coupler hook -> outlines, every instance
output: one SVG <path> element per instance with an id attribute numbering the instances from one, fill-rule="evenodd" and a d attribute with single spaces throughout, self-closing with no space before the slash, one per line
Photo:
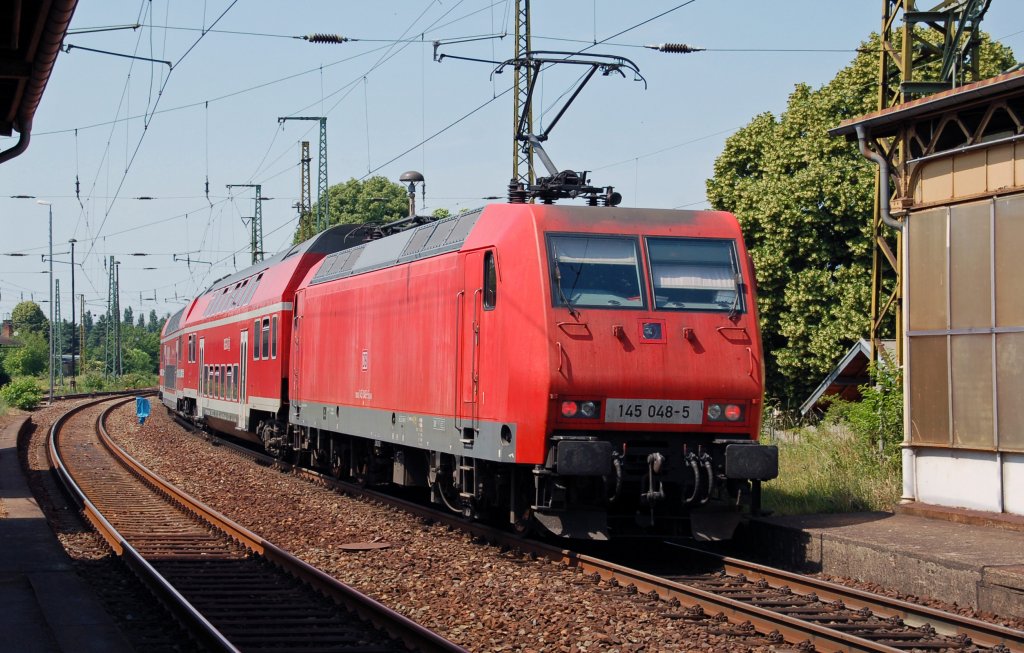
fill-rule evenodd
<path id="1" fill-rule="evenodd" d="M 648 469 L 648 490 L 641 495 L 641 499 L 644 504 L 652 505 L 659 501 L 663 500 L 665 496 L 662 483 L 659 480 L 655 491 L 655 480 L 654 476 L 661 473 L 665 458 L 661 453 L 654 452 L 647 457 Z"/>

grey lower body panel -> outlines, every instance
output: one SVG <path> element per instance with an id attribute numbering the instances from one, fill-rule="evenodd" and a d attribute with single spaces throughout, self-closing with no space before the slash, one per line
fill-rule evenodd
<path id="1" fill-rule="evenodd" d="M 516 425 L 482 420 L 472 423 L 468 420 L 456 420 L 453 416 L 420 414 L 372 408 L 307 402 L 292 402 L 289 419 L 292 424 L 313 428 L 425 450 L 436 451 L 498 462 L 515 463 L 516 437 Z M 467 434 L 466 429 L 471 426 L 475 427 Z"/>

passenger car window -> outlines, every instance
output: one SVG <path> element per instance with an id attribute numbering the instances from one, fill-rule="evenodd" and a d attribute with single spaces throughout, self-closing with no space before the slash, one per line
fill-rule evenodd
<path id="1" fill-rule="evenodd" d="M 734 243 L 730 240 L 648 237 L 646 241 L 656 310 L 683 310 L 740 312 L 744 310 L 740 289 L 741 277 Z"/>
<path id="2" fill-rule="evenodd" d="M 269 359 L 270 355 L 270 322 L 269 318 L 263 318 L 262 323 L 262 359 Z"/>
<path id="3" fill-rule="evenodd" d="M 271 321 L 271 358 L 275 359 L 277 358 L 278 340 L 278 315 L 273 315 Z"/>
<path id="4" fill-rule="evenodd" d="M 548 240 L 550 279 L 552 286 L 553 304 L 557 306 L 607 308 L 641 308 L 645 306 L 642 290 L 637 242 L 631 237 L 562 235 L 549 235 Z"/>

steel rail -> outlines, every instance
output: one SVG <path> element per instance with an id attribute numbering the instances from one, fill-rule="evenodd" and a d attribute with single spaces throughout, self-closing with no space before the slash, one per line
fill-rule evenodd
<path id="1" fill-rule="evenodd" d="M 214 650 L 237 652 L 236 648 L 129 544 L 89 499 L 74 480 L 59 452 L 58 443 L 60 429 L 77 413 L 111 400 L 109 396 L 77 406 L 65 413 L 56 420 L 51 428 L 48 443 L 48 455 L 55 472 L 68 493 L 84 512 L 87 518 L 116 553 L 124 560 L 126 564 L 192 634 L 198 642 Z M 130 398 L 114 403 L 109 410 L 128 402 Z M 98 429 L 103 415 L 96 420 Z"/>
<path id="2" fill-rule="evenodd" d="M 264 465 L 277 467 L 316 483 L 351 495 L 364 497 L 400 509 L 421 518 L 435 521 L 464 531 L 483 540 L 516 549 L 526 554 L 544 558 L 590 574 L 598 574 L 603 581 L 613 580 L 622 585 L 632 585 L 638 592 L 669 601 L 675 600 L 685 607 L 699 606 L 707 611 L 722 611 L 734 624 L 748 621 L 760 632 L 766 634 L 776 631 L 788 642 L 795 644 L 807 640 L 821 653 L 836 652 L 877 652 L 894 653 L 901 650 L 773 611 L 610 562 L 538 541 L 526 539 L 505 531 L 428 507 L 367 489 L 312 470 L 292 465 L 217 436 L 204 433 L 180 419 L 179 424 L 187 425 L 193 434 L 201 433 L 218 444 Z"/>
<path id="3" fill-rule="evenodd" d="M 398 638 L 408 647 L 426 653 L 446 653 L 465 652 L 462 648 L 319 570 L 191 497 L 146 468 L 114 442 L 105 428 L 105 421 L 109 414 L 125 402 L 118 402 L 107 408 L 97 419 L 97 431 L 105 447 L 129 469 L 145 482 L 176 504 L 230 537 L 237 542 L 338 603 L 349 608 L 360 617 Z M 181 610 L 185 623 L 194 628 L 200 640 L 216 649 L 233 651 L 238 650 L 144 560 L 91 504 L 67 473 L 65 464 L 61 463 L 61 478 L 75 487 L 71 492 L 90 508 L 89 518 L 117 552 L 136 558 L 142 563 L 141 574 L 152 574 L 156 577 L 154 590 L 176 610 Z M 51 431 L 51 455 L 57 457 L 54 433 L 60 430 L 56 423 Z M 104 399 L 82 407 L 92 406 L 110 399 Z M 80 410 L 75 408 L 68 416 Z"/>
<path id="4" fill-rule="evenodd" d="M 668 545 L 684 550 L 689 555 L 705 557 L 717 564 L 721 565 L 727 574 L 743 575 L 750 579 L 762 579 L 775 586 L 785 585 L 795 592 L 806 594 L 814 593 L 823 600 L 841 601 L 850 608 L 857 609 L 865 608 L 882 617 L 898 617 L 909 626 L 931 625 L 937 633 L 949 636 L 966 635 L 975 644 L 990 648 L 1002 645 L 1014 650 L 1024 651 L 1024 632 L 1003 626 L 876 594 L 803 575 L 797 574 L 734 558 L 673 542 Z"/>

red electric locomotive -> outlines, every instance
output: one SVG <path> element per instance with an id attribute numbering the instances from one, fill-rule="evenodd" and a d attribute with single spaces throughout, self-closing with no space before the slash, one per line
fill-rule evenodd
<path id="1" fill-rule="evenodd" d="M 521 528 L 532 522 L 557 535 L 597 539 L 634 531 L 680 532 L 689 524 L 707 536 L 719 536 L 736 525 L 736 504 L 749 498 L 750 484 L 776 476 L 776 449 L 757 446 L 763 394 L 761 347 L 753 289 L 753 270 L 734 217 L 726 213 L 520 204 L 497 204 L 333 253 L 311 270 L 294 295 L 288 417 L 291 439 L 278 445 L 305 452 L 337 472 L 372 482 L 431 487 L 433 500 L 470 515 L 500 512 Z"/>

